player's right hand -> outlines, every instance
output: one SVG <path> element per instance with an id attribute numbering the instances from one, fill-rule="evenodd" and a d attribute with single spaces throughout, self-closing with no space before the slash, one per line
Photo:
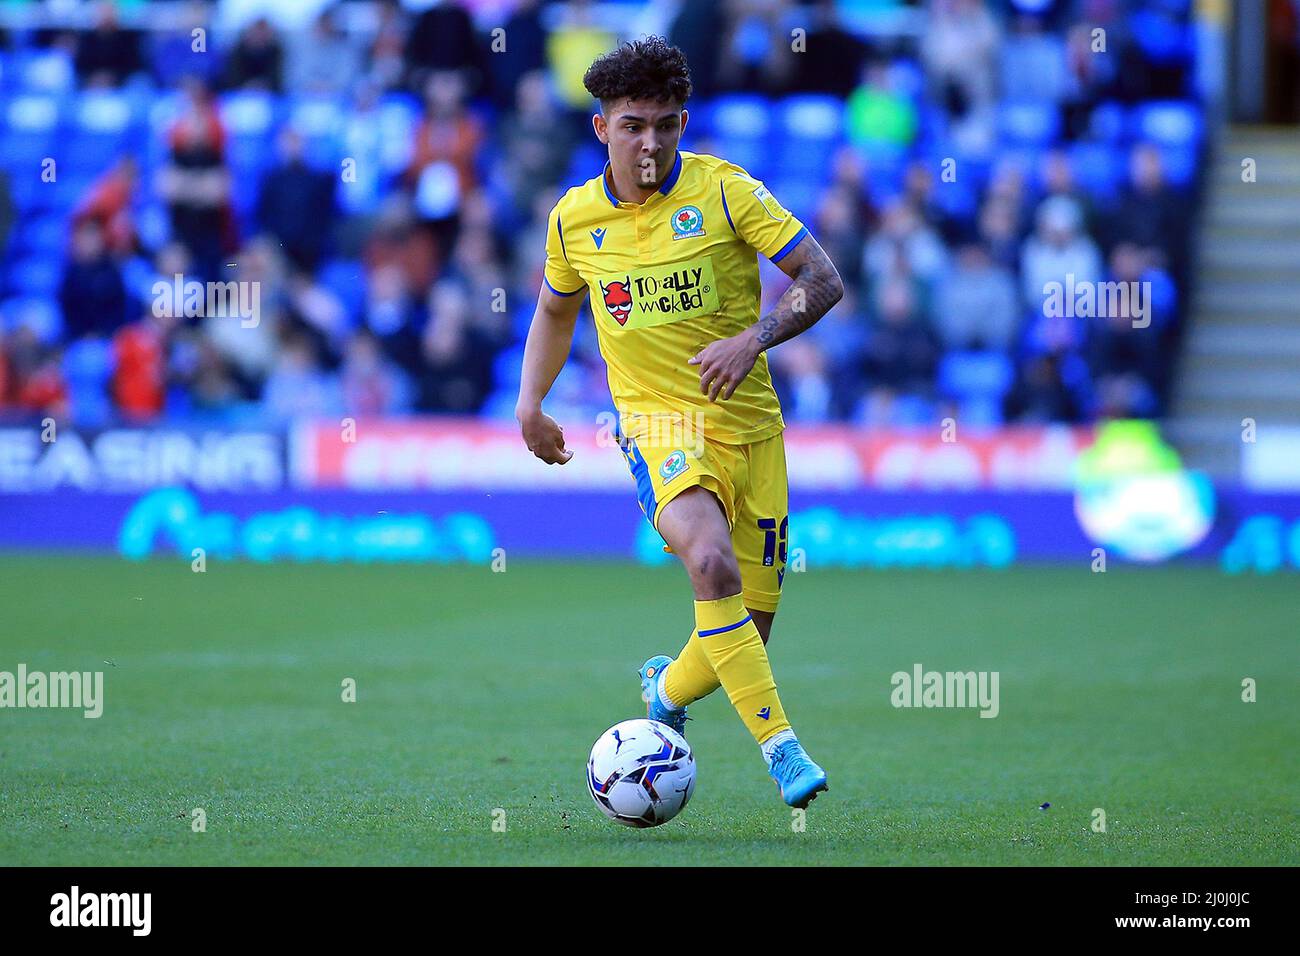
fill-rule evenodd
<path id="1" fill-rule="evenodd" d="M 548 464 L 566 464 L 572 457 L 574 453 L 565 447 L 562 429 L 554 419 L 539 409 L 519 416 L 522 435 L 527 446 L 534 455 Z"/>

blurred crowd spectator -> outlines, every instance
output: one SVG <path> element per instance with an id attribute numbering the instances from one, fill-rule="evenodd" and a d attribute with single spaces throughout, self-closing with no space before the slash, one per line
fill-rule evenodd
<path id="1" fill-rule="evenodd" d="M 437 3 L 415 13 L 394 2 L 336 4 L 291 30 L 260 14 L 232 28 L 217 5 L 171 2 L 164 23 L 126 27 L 112 3 L 97 4 L 89 27 L 12 29 L 0 38 L 6 124 L 0 139 L 0 239 L 9 250 L 0 279 L 0 415 L 68 414 L 85 424 L 170 418 L 279 423 L 301 415 L 433 413 L 511 416 L 524 337 L 540 281 L 546 214 L 563 190 L 600 172 L 604 157 L 589 128 L 590 103 L 579 82 L 588 63 L 633 30 L 599 3 Z M 851 14 L 861 4 L 772 0 L 647 5 L 644 22 L 687 50 L 696 91 L 684 146 L 742 163 L 809 224 L 846 279 L 846 297 L 814 330 L 771 354 L 788 421 L 909 426 L 954 413 L 979 423 L 1070 421 L 1163 413 L 1188 291 L 1202 119 L 1191 90 L 1192 33 L 1187 2 L 930 0 L 915 32 L 865 32 Z M 1131 281 L 1149 288 L 1150 328 L 1122 316 L 1055 315 L 1043 305 L 1046 284 Z M 593 329 L 587 320 L 552 397 L 557 413 L 593 413 L 609 403 Z M 256 321 L 218 309 L 179 314 L 158 304 L 174 282 L 257 283 Z M 783 291 L 785 276 L 764 262 L 765 308 Z M 55 160 L 58 177 L 41 179 L 44 156 Z"/>

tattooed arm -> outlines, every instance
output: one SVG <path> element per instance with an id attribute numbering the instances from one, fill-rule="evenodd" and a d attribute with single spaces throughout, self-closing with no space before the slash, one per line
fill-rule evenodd
<path id="1" fill-rule="evenodd" d="M 713 342 L 688 361 L 700 367 L 701 392 L 708 395 L 710 400 L 728 399 L 751 370 L 762 351 L 798 335 L 814 325 L 843 296 L 843 284 L 838 272 L 816 240 L 809 234 L 777 264 L 793 281 L 772 311 L 739 335 Z"/>

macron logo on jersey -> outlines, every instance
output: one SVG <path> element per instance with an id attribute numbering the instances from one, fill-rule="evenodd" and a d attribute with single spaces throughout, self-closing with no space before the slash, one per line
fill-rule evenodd
<path id="1" fill-rule="evenodd" d="M 601 248 L 607 231 L 605 227 L 601 227 L 590 232 L 595 245 L 598 250 Z"/>

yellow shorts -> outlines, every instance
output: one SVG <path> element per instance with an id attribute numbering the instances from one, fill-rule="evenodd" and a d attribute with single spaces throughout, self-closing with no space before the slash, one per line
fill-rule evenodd
<path id="1" fill-rule="evenodd" d="M 657 531 L 657 517 L 671 500 L 690 487 L 701 486 L 714 493 L 721 503 L 730 526 L 733 549 L 739 563 L 745 605 L 752 610 L 776 612 L 787 561 L 788 488 L 783 436 L 779 434 L 747 445 L 733 445 L 701 438 L 692 446 L 674 448 L 660 443 L 641 445 L 633 438 L 623 437 L 619 442 L 634 478 L 640 507 Z"/>

